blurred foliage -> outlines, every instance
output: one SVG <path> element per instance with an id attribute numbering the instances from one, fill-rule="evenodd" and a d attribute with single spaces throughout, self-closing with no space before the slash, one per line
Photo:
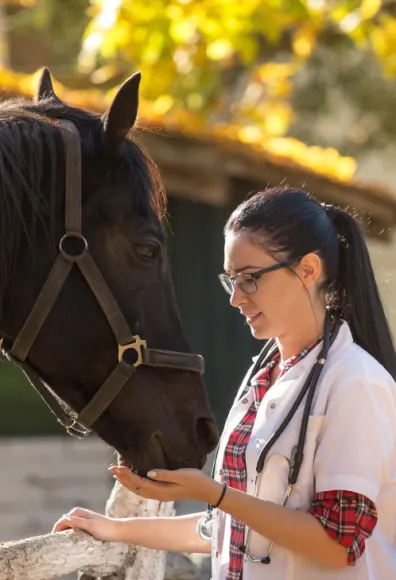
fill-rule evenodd
<path id="1" fill-rule="evenodd" d="M 351 48 L 342 50 L 342 66 L 340 66 L 340 54 L 323 45 L 315 53 L 304 70 L 295 77 L 293 96 L 291 102 L 294 110 L 298 111 L 293 124 L 289 130 L 289 134 L 299 138 L 307 144 L 315 144 L 321 146 L 332 146 L 341 153 L 346 151 L 350 155 L 364 158 L 365 153 L 371 155 L 392 146 L 396 137 L 396 111 L 395 107 L 396 79 L 385 77 L 382 72 L 380 63 L 371 55 Z"/>
<path id="2" fill-rule="evenodd" d="M 23 44 L 30 39 L 34 31 L 38 43 L 46 47 L 50 62 L 42 63 L 56 66 L 58 73 L 75 73 L 75 61 L 81 45 L 81 39 L 85 29 L 90 20 L 87 10 L 90 0 L 7 0 L 7 27 L 12 35 L 15 42 Z M 29 60 L 29 53 L 25 58 Z"/>
<path id="3" fill-rule="evenodd" d="M 280 159 L 289 159 L 313 170 L 341 179 L 351 179 L 357 170 L 353 157 L 340 155 L 337 146 L 323 148 L 323 142 L 316 142 L 296 113 L 298 103 L 306 110 L 309 102 L 315 112 L 325 107 L 324 89 L 333 79 L 327 75 L 324 86 L 302 84 L 307 93 L 296 91 L 296 79 L 315 63 L 322 47 L 327 47 L 342 71 L 343 56 L 349 51 L 362 55 L 363 64 L 356 76 L 364 74 L 364 58 L 380 63 L 382 77 L 393 76 L 396 71 L 396 1 L 376 0 L 246 0 L 239 2 L 231 0 L 101 0 L 20 0 L 19 4 L 33 5 L 15 14 L 19 21 L 44 31 L 57 65 L 55 69 L 65 85 L 84 86 L 83 78 L 111 96 L 113 88 L 134 71 L 141 70 L 144 119 L 181 129 L 196 135 L 207 133 L 266 152 Z M 351 83 L 343 75 L 349 95 L 359 100 L 359 82 Z M 68 67 L 77 60 L 78 82 L 67 77 Z M 322 79 L 327 71 L 315 70 Z M 319 65 L 326 70 L 327 64 L 325 59 Z M 308 149 L 301 138 L 313 146 Z M 384 119 L 385 130 L 390 124 Z"/>
<path id="4" fill-rule="evenodd" d="M 5 6 L 9 6 L 28 7 L 35 6 L 37 2 L 37 0 L 2 0 L 2 4 Z"/>
<path id="5" fill-rule="evenodd" d="M 174 131 L 195 138 L 217 141 L 224 146 L 233 148 L 234 151 L 251 156 L 264 156 L 274 162 L 282 165 L 295 164 L 306 170 L 319 173 L 339 182 L 350 182 L 356 170 L 356 160 L 349 156 L 343 156 L 333 147 L 320 147 L 313 145 L 309 146 L 298 139 L 293 137 L 276 137 L 257 140 L 250 135 L 250 127 L 241 127 L 231 122 L 208 125 L 195 113 L 181 109 L 175 109 L 164 115 L 154 110 L 152 102 L 144 99 L 140 101 L 140 117 L 145 127 L 157 130 L 159 124 L 163 130 Z M 103 113 L 110 104 L 115 88 L 104 93 L 98 89 L 76 90 L 66 87 L 55 79 L 54 86 L 56 94 L 65 102 L 73 106 Z M 31 97 L 35 92 L 40 71 L 32 75 L 13 71 L 0 67 L 0 86 L 5 94 L 26 96 Z"/>
<path id="6" fill-rule="evenodd" d="M 336 51 L 354 46 L 371 53 L 380 61 L 384 75 L 393 75 L 396 70 L 396 34 L 395 3 L 378 0 L 260 0 L 154 0 L 149 3 L 142 0 L 91 0 L 91 21 L 86 30 L 78 63 L 80 70 L 90 75 L 93 82 L 98 84 L 126 76 L 138 68 L 143 74 L 142 94 L 152 104 L 152 115 L 180 117 L 180 122 L 189 122 L 196 131 L 203 125 L 213 126 L 230 137 L 259 147 L 264 142 L 266 149 L 303 160 L 307 153 L 303 145 L 296 140 L 283 138 L 295 120 L 293 104 L 294 76 L 305 68 L 318 46 L 324 44 Z M 318 150 L 312 165 L 333 165 L 341 177 L 352 177 L 355 167 L 351 160 L 339 161 L 333 149 L 320 156 Z"/>

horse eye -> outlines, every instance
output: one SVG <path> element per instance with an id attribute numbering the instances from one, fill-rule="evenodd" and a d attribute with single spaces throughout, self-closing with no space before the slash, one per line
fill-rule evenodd
<path id="1" fill-rule="evenodd" d="M 139 257 L 143 258 L 147 260 L 154 260 L 157 258 L 158 252 L 158 248 L 156 245 L 150 244 L 144 244 L 146 245 L 141 245 L 137 246 L 137 252 L 139 256 Z"/>

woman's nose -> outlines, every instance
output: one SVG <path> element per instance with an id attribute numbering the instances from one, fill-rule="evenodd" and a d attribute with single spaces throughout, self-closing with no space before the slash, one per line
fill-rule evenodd
<path id="1" fill-rule="evenodd" d="M 233 289 L 232 293 L 230 297 L 230 304 L 234 307 L 240 307 L 245 301 L 246 303 L 246 294 L 239 288 L 237 284 L 233 285 Z"/>

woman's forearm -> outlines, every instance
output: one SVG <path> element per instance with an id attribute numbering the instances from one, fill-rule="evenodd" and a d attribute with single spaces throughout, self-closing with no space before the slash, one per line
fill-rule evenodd
<path id="1" fill-rule="evenodd" d="M 116 520 L 117 530 L 117 541 L 130 543 L 152 549 L 193 553 L 211 553 L 211 542 L 203 540 L 197 533 L 196 528 L 198 522 L 203 513 L 190 514 L 192 515 L 163 518 L 152 517 L 144 518 L 127 518 Z"/>
<path id="2" fill-rule="evenodd" d="M 319 521 L 309 513 L 298 511 L 256 498 L 233 489 L 228 489 L 221 505 L 221 509 L 239 519 L 260 535 L 281 546 L 305 557 L 315 563 L 337 569 L 341 569 L 347 565 L 347 550 L 329 536 Z"/>

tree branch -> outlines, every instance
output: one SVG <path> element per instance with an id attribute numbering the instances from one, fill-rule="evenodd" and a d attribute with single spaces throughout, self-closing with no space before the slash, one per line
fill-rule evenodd
<path id="1" fill-rule="evenodd" d="M 68 531 L 60 533 L 44 535 L 8 543 L 0 544 L 0 580 L 47 580 L 69 574 L 79 570 L 97 576 L 104 576 L 114 573 L 123 565 L 129 546 L 121 543 L 106 543 L 98 541 L 87 534 L 79 531 Z"/>

